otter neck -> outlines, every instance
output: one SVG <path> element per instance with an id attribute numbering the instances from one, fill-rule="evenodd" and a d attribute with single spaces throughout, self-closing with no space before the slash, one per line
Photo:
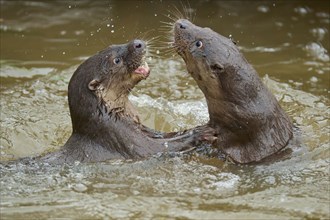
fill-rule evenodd
<path id="1" fill-rule="evenodd" d="M 207 106 L 208 104 L 208 110 L 209 114 L 210 122 L 216 124 L 222 124 L 227 123 L 226 119 L 224 122 L 224 118 L 225 120 L 227 115 L 223 102 L 213 98 L 206 96 Z"/>
<path id="2" fill-rule="evenodd" d="M 102 101 L 105 105 L 107 110 L 107 112 L 118 114 L 121 116 L 131 117 L 134 121 L 139 122 L 139 118 L 137 112 L 128 98 L 129 92 L 130 91 L 128 91 L 124 93 L 116 93 L 110 90 L 109 92 L 105 93 L 103 93 L 100 97 Z"/>

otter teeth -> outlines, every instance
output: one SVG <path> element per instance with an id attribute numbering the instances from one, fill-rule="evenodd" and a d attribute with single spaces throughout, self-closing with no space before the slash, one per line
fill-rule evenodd
<path id="1" fill-rule="evenodd" d="M 148 63 L 145 61 L 143 65 L 142 66 L 142 67 L 149 68 Z"/>
<path id="2" fill-rule="evenodd" d="M 148 71 L 149 71 L 149 67 L 147 62 L 145 60 L 144 63 L 139 66 L 147 70 Z"/>

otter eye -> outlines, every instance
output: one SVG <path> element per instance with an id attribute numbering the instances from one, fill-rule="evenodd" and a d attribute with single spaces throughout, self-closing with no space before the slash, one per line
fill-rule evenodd
<path id="1" fill-rule="evenodd" d="M 197 41 L 196 44 L 197 47 L 200 48 L 204 45 L 203 44 L 202 41 Z"/>
<path id="2" fill-rule="evenodd" d="M 115 64 L 119 64 L 121 60 L 120 58 L 114 58 L 113 63 Z"/>

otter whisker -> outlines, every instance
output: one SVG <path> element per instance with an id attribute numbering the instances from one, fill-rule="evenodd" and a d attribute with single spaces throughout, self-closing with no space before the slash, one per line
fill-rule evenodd
<path id="1" fill-rule="evenodd" d="M 162 42 L 160 41 L 156 42 L 153 42 L 149 44 L 147 44 L 147 48 L 153 50 L 157 50 L 159 42 L 160 43 Z"/>
<path id="2" fill-rule="evenodd" d="M 160 36 L 155 36 L 157 37 L 153 37 L 146 39 L 144 39 L 149 46 L 150 42 L 151 44 L 157 42 L 160 38 Z"/>
<path id="3" fill-rule="evenodd" d="M 165 57 L 171 57 L 172 59 L 176 59 L 176 57 L 178 57 L 175 52 L 171 52 L 173 51 L 169 52 L 164 52 L 163 55 Z"/>
<path id="4" fill-rule="evenodd" d="M 153 64 L 151 63 L 150 62 L 154 59 L 160 59 L 163 57 L 159 55 L 152 55 L 148 57 L 148 64 L 149 66 Z"/>
<path id="5" fill-rule="evenodd" d="M 163 49 L 162 52 L 168 54 L 173 53 L 177 54 L 174 52 L 176 52 L 176 48 L 172 47 L 167 47 Z"/>
<path id="6" fill-rule="evenodd" d="M 139 38 L 147 42 L 147 45 L 149 41 L 150 42 L 153 38 L 157 38 L 158 37 L 153 37 L 151 36 L 152 32 L 155 32 L 155 29 L 151 29 L 147 31 L 139 34 L 138 37 Z"/>
<path id="7" fill-rule="evenodd" d="M 160 26 L 159 31 L 160 31 L 166 34 L 165 36 L 162 37 L 168 36 L 167 37 L 171 36 L 173 32 L 173 28 L 172 27 L 170 28 L 161 28 Z"/>
<path id="8" fill-rule="evenodd" d="M 170 48 L 163 48 L 165 49 L 161 49 L 159 53 L 163 55 L 167 55 L 175 52 L 176 51 Z"/>
<path id="9" fill-rule="evenodd" d="M 159 41 L 159 43 L 162 43 L 162 44 L 173 45 L 174 44 L 174 40 L 169 38 L 169 37 L 168 40 L 165 41 Z M 170 41 L 169 41 L 170 40 Z"/>
<path id="10" fill-rule="evenodd" d="M 171 13 L 173 15 L 172 11 L 168 10 L 167 10 L 169 14 L 163 14 L 164 18 L 165 16 L 166 18 L 171 20 L 171 22 L 175 22 L 177 20 L 176 17 L 171 17 Z"/>
<path id="11" fill-rule="evenodd" d="M 160 53 L 159 49 L 157 49 L 157 51 L 152 50 L 148 50 L 146 57 L 147 58 L 154 58 L 155 57 L 160 58 L 159 52 Z"/>
<path id="12" fill-rule="evenodd" d="M 172 25 L 176 22 L 172 22 L 160 21 L 160 23 L 167 25 L 169 27 L 174 26 Z"/>
<path id="13" fill-rule="evenodd" d="M 157 30 L 159 31 L 160 30 L 164 32 L 167 31 L 168 32 L 172 32 L 173 30 L 173 24 L 172 26 L 164 25 L 160 25 Z"/>
<path id="14" fill-rule="evenodd" d="M 177 6 L 173 5 L 174 11 L 172 11 L 172 15 L 174 15 L 176 19 L 177 20 L 181 18 L 185 18 L 185 17 L 182 13 L 178 8 Z"/>
<path id="15" fill-rule="evenodd" d="M 168 47 L 161 47 L 161 50 L 164 51 L 175 51 L 176 48 L 175 48 L 171 46 L 166 46 Z"/>
<path id="16" fill-rule="evenodd" d="M 184 5 L 184 4 L 181 0 L 180 4 L 181 2 L 181 6 L 183 10 L 185 16 L 184 18 L 189 20 L 192 21 L 193 21 L 196 15 L 196 11 L 192 8 L 189 1 L 186 1 L 186 5 Z"/>

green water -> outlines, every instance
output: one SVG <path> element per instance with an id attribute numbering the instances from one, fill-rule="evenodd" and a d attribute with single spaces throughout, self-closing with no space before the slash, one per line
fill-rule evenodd
<path id="1" fill-rule="evenodd" d="M 72 166 L 25 165 L 19 164 L 8 166 L 1 165 L 0 218 L 5 219 L 85 218 L 90 219 L 301 219 L 330 219 L 329 81 L 330 73 L 329 59 L 330 3 L 326 1 L 200 1 L 183 2 L 193 14 L 195 24 L 209 27 L 225 36 L 234 38 L 247 59 L 255 68 L 300 130 L 302 144 L 291 145 L 292 153 L 289 157 L 270 164 L 241 166 L 229 165 L 215 159 L 154 157 L 144 161 L 111 161 L 95 164 L 76 164 Z M 1 12 L 0 19 L 1 43 L 0 57 L 1 71 L 0 102 L 1 106 L 0 155 L 2 161 L 36 155 L 58 149 L 70 137 L 71 125 L 67 101 L 67 86 L 73 72 L 83 60 L 111 44 L 126 42 L 135 38 L 149 39 L 161 35 L 159 41 L 153 41 L 156 56 L 149 60 L 152 71 L 150 77 L 135 88 L 130 98 L 138 108 L 143 123 L 150 127 L 165 131 L 181 130 L 208 122 L 207 108 L 203 95 L 187 72 L 180 57 L 164 53 L 160 48 L 164 47 L 163 37 L 168 34 L 161 31 L 162 21 L 169 22 L 168 16 L 175 10 L 173 5 L 181 9 L 179 1 L 95 1 L 83 0 L 79 1 L 0 1 Z"/>

